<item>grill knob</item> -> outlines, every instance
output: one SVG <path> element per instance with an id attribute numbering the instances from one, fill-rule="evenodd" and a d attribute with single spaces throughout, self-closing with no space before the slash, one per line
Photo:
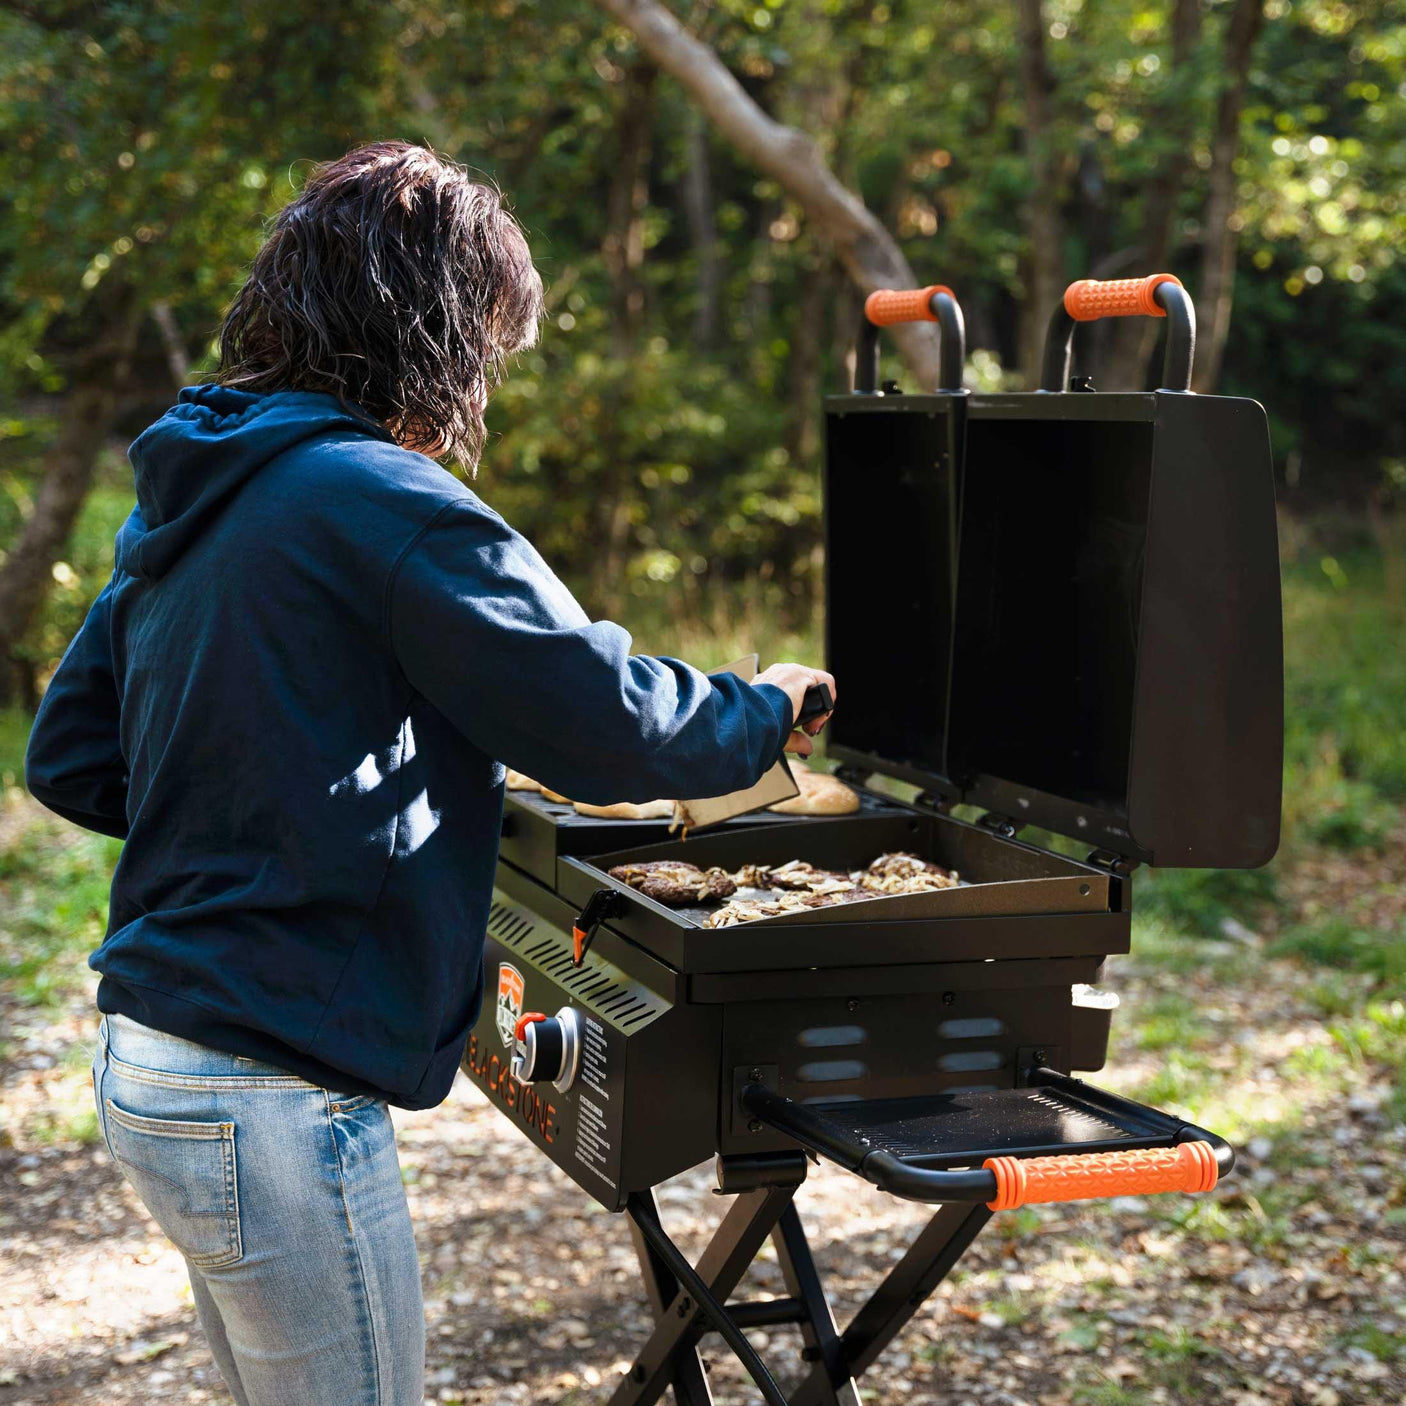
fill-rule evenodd
<path id="1" fill-rule="evenodd" d="M 510 1074 L 518 1083 L 528 1084 L 549 1081 L 561 1092 L 565 1092 L 575 1080 L 580 1058 L 580 1019 L 573 1007 L 564 1007 L 553 1017 L 537 1014 L 524 1016 L 518 1023 L 518 1044 L 512 1057 Z"/>

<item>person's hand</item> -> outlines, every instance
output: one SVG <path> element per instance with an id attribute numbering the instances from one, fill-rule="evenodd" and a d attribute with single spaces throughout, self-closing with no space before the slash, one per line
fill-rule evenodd
<path id="1" fill-rule="evenodd" d="M 793 663 L 777 663 L 753 677 L 752 684 L 770 684 L 782 690 L 791 702 L 793 718 L 799 716 L 806 691 L 819 682 L 828 686 L 833 701 L 837 697 L 834 677 L 825 671 Z M 788 738 L 784 750 L 802 756 L 809 756 L 814 749 L 810 738 L 820 731 L 829 720 L 831 714 L 827 713 L 804 724 L 804 729 L 793 729 Z"/>

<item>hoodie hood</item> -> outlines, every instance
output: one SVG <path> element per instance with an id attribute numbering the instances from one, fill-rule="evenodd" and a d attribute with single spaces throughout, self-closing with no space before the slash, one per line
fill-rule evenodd
<path id="1" fill-rule="evenodd" d="M 175 405 L 137 438 L 128 451 L 135 475 L 137 507 L 117 536 L 117 567 L 131 576 L 147 578 L 163 577 L 187 548 L 217 518 L 245 481 L 270 461 L 306 440 L 332 433 L 350 433 L 391 440 L 385 428 L 326 393 L 294 391 L 254 394 L 212 384 L 183 388 Z"/>

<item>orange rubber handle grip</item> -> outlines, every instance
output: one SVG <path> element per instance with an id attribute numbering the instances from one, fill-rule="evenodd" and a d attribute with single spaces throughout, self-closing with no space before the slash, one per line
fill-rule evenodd
<path id="1" fill-rule="evenodd" d="M 874 326 L 886 326 L 907 322 L 939 320 L 930 307 L 932 297 L 940 292 L 955 297 L 950 288 L 943 285 L 932 285 L 922 289 L 900 290 L 878 290 L 868 295 L 864 305 L 865 316 Z"/>
<path id="2" fill-rule="evenodd" d="M 1026 1204 L 1060 1202 L 1128 1195 L 1142 1195 L 1173 1191 L 1202 1192 L 1212 1189 L 1218 1181 L 1218 1168 L 1211 1144 L 1199 1140 L 1167 1148 L 1050 1156 L 1022 1159 L 1006 1156 L 987 1158 L 982 1167 L 995 1173 L 998 1197 L 987 1204 L 992 1211 L 1012 1209 Z"/>
<path id="3" fill-rule="evenodd" d="M 1069 286 L 1064 295 L 1064 308 L 1074 321 L 1090 321 L 1106 317 L 1139 316 L 1166 317 L 1165 313 L 1154 297 L 1155 288 L 1164 283 L 1182 284 L 1174 275 L 1163 273 L 1140 278 L 1101 281 L 1089 279 L 1079 280 Z"/>

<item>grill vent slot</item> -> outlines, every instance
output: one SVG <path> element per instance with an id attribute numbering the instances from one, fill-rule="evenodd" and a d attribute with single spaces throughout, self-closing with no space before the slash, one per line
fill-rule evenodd
<path id="1" fill-rule="evenodd" d="M 503 903 L 495 902 L 490 905 L 487 931 L 500 942 L 521 952 L 525 940 L 537 930 L 535 924 L 518 912 Z"/>
<path id="2" fill-rule="evenodd" d="M 1003 1055 L 998 1051 L 990 1050 L 986 1051 L 976 1050 L 950 1053 L 941 1055 L 938 1060 L 938 1068 L 945 1072 L 967 1072 L 991 1070 L 1003 1067 L 1005 1060 Z"/>
<path id="3" fill-rule="evenodd" d="M 571 995 L 574 1001 L 627 1030 L 639 1027 L 668 1008 L 667 1003 L 592 951 L 581 967 L 575 966 L 571 936 L 551 926 L 547 926 L 514 904 L 495 899 L 489 907 L 487 931 L 496 941 L 516 952 Z"/>

